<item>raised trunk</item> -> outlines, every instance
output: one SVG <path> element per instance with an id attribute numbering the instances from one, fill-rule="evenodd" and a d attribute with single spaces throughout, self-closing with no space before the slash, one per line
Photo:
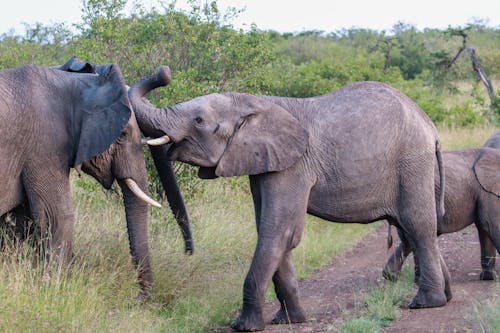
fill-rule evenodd
<path id="1" fill-rule="evenodd" d="M 165 110 L 159 109 L 155 107 L 143 98 L 148 92 L 156 88 L 167 85 L 170 81 L 170 70 L 164 66 L 159 68 L 158 73 L 144 78 L 131 86 L 129 90 L 129 99 L 134 110 L 139 127 L 144 135 L 154 138 L 162 136 L 166 134 L 161 130 L 169 120 Z M 183 235 L 186 254 L 192 254 L 193 250 L 193 244 L 188 214 L 176 180 L 172 164 L 167 157 L 168 146 L 150 147 L 152 156 L 168 200 L 169 204 Z"/>
<path id="2" fill-rule="evenodd" d="M 128 93 L 130 102 L 134 110 L 138 124 L 143 134 L 146 136 L 154 138 L 168 134 L 161 131 L 162 125 L 166 120 L 165 111 L 157 108 L 143 98 L 147 93 L 156 88 L 167 85 L 170 81 L 170 70 L 164 66 L 159 69 L 157 74 L 148 76 L 142 79 L 131 86 Z"/>
<path id="3" fill-rule="evenodd" d="M 122 181 L 118 181 L 122 191 L 125 208 L 127 226 L 130 250 L 135 267 L 138 269 L 138 279 L 141 290 L 139 296 L 140 299 L 146 299 L 150 294 L 153 283 L 153 278 L 150 264 L 148 244 L 148 205 L 134 195 L 127 185 Z M 146 189 L 146 182 L 144 178 L 143 180 L 138 181 L 139 186 Z"/>

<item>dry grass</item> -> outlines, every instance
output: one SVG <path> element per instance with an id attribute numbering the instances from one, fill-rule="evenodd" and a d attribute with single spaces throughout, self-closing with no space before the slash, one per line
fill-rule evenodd
<path id="1" fill-rule="evenodd" d="M 439 128 L 439 134 L 442 144 L 444 150 L 453 150 L 482 147 L 485 141 L 500 128 L 491 125 L 485 125 L 477 128 L 467 128 L 445 127 Z"/>
<path id="2" fill-rule="evenodd" d="M 134 299 L 138 292 L 135 273 L 131 264 L 123 210 L 118 194 L 106 193 L 90 179 L 74 180 L 73 193 L 76 218 L 75 242 L 76 262 L 69 268 L 46 268 L 43 262 L 37 262 L 31 246 L 9 247 L 0 253 L 0 332 L 204 332 L 221 325 L 226 325 L 241 304 L 241 288 L 255 245 L 256 235 L 252 202 L 245 180 L 220 179 L 209 182 L 204 192 L 198 194 L 187 203 L 191 217 L 195 244 L 195 254 L 189 257 L 183 254 L 182 238 L 175 222 L 166 209 L 151 209 L 150 246 L 155 282 L 152 299 L 144 304 L 137 304 Z M 333 257 L 354 244 L 372 228 L 366 226 L 329 223 L 309 217 L 302 242 L 294 252 L 297 273 L 302 279 L 331 261 Z M 453 149 L 480 146 L 494 130 L 493 126 L 477 129 L 441 129 L 440 132 L 445 149 Z M 398 299 L 391 296 L 392 303 L 397 304 Z"/>
<path id="3" fill-rule="evenodd" d="M 74 180 L 73 193 L 76 217 L 75 236 L 75 262 L 70 268 L 50 269 L 36 261 L 31 246 L 11 247 L 0 253 L 0 332 L 9 332 L 205 332 L 212 328 L 228 324 L 234 312 L 240 307 L 243 280 L 250 263 L 256 240 L 252 201 L 246 186 L 234 186 L 234 180 L 220 179 L 210 182 L 205 190 L 187 203 L 191 218 L 195 247 L 194 256 L 184 256 L 181 232 L 166 209 L 151 209 L 150 248 L 155 279 L 152 299 L 144 304 L 137 304 L 134 299 L 138 292 L 135 273 L 131 264 L 123 210 L 118 195 L 105 193 L 89 179 Z M 334 255 L 351 246 L 372 228 L 355 225 L 343 225 L 311 220 L 307 225 L 302 242 L 295 252 L 298 276 L 304 277 L 328 263 Z"/>

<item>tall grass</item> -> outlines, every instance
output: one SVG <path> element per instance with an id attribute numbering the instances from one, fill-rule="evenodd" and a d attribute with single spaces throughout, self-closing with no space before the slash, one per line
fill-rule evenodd
<path id="1" fill-rule="evenodd" d="M 135 273 L 130 259 L 123 208 L 118 193 L 102 191 L 91 179 L 85 178 L 74 179 L 73 194 L 76 219 L 75 228 L 75 260 L 69 268 L 50 268 L 38 260 L 30 245 L 8 246 L 0 255 L 0 332 L 203 332 L 228 323 L 241 304 L 243 279 L 248 269 L 256 241 L 256 234 L 252 201 L 245 180 L 221 179 L 210 181 L 203 190 L 187 202 L 195 243 L 195 253 L 191 256 L 184 255 L 181 234 L 168 209 L 150 209 L 150 248 L 155 281 L 152 299 L 141 305 L 134 300 L 138 292 Z M 329 262 L 333 256 L 352 246 L 373 227 L 328 223 L 309 216 L 302 242 L 294 252 L 297 273 L 302 279 Z"/>
<path id="2" fill-rule="evenodd" d="M 75 260 L 70 267 L 46 267 L 44 262 L 39 260 L 29 244 L 7 246 L 0 254 L 0 332 L 203 332 L 228 323 L 241 304 L 243 280 L 249 266 L 256 240 L 256 234 L 252 202 L 245 179 L 219 179 L 207 182 L 205 188 L 187 201 L 195 242 L 195 253 L 191 256 L 184 256 L 182 237 L 175 222 L 167 209 L 150 209 L 150 248 L 155 281 L 152 299 L 140 305 L 135 300 L 138 290 L 134 269 L 130 259 L 123 207 L 118 193 L 103 191 L 95 182 L 85 177 L 81 179 L 73 179 L 73 194 L 75 213 Z M 302 279 L 331 261 L 333 257 L 355 244 L 363 235 L 372 230 L 373 226 L 335 224 L 308 217 L 302 241 L 294 253 L 297 275 Z M 491 126 L 475 130 L 453 129 L 441 129 L 440 133 L 445 149 L 480 146 L 495 129 Z M 392 316 L 376 315 L 383 319 L 369 315 L 359 325 L 378 325 Z M 388 297 L 387 308 L 398 308 L 393 296 Z M 378 311 L 379 305 L 370 306 Z"/>
<path id="3" fill-rule="evenodd" d="M 500 129 L 491 124 L 474 128 L 464 127 L 442 127 L 438 128 L 443 150 L 456 150 L 461 149 L 482 147 L 485 141 L 493 134 Z"/>

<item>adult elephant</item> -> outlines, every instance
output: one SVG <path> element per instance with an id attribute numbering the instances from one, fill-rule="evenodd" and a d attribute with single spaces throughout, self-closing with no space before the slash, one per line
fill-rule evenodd
<path id="1" fill-rule="evenodd" d="M 478 231 L 481 250 L 481 261 L 482 271 L 480 275 L 480 280 L 493 280 L 496 276 L 494 268 L 497 249 L 500 253 L 500 150 L 489 148 L 472 149 L 444 152 L 443 157 L 446 177 L 445 200 L 445 214 L 442 220 L 438 220 L 437 235 L 456 232 L 474 223 Z M 411 246 L 406 240 L 404 235 L 400 235 L 401 242 L 388 260 L 383 270 L 383 276 L 390 280 L 397 280 L 406 257 L 412 252 Z M 415 276 L 419 277 L 419 261 L 415 259 Z"/>
<path id="2" fill-rule="evenodd" d="M 97 179 L 108 190 L 116 179 L 121 188 L 124 202 L 131 254 L 138 271 L 138 278 L 141 289 L 140 298 L 148 295 L 153 284 L 148 251 L 148 221 L 147 204 L 160 205 L 147 196 L 147 179 L 139 128 L 128 100 L 127 89 L 118 66 L 110 64 L 101 67 L 101 75 L 91 74 L 71 73 L 54 68 L 27 66 L 0 71 L 0 216 L 12 211 L 22 218 L 29 216 L 41 230 L 44 248 L 50 248 L 51 259 L 67 262 L 72 254 L 73 229 L 74 221 L 69 178 L 70 168 L 80 169 Z"/>
<path id="3" fill-rule="evenodd" d="M 291 251 L 300 241 L 307 213 L 330 221 L 366 223 L 386 219 L 399 226 L 415 248 L 422 266 L 418 292 L 410 304 L 411 308 L 444 306 L 450 298 L 449 275 L 437 245 L 436 230 L 437 211 L 442 212 L 442 205 L 435 206 L 435 170 L 442 171 L 437 130 L 429 118 L 407 97 L 386 84 L 373 82 L 354 83 L 324 96 L 303 99 L 252 95 L 239 93 L 212 94 L 162 109 L 156 108 L 142 98 L 147 92 L 170 82 L 170 70 L 164 66 L 156 74 L 145 78 L 133 85 L 129 91 L 129 98 L 137 114 L 138 122 L 143 132 L 154 138 L 165 137 L 173 142 L 168 154 L 170 160 L 177 160 L 201 167 L 199 175 L 203 177 L 250 175 L 250 183 L 255 209 L 258 239 L 253 259 L 244 283 L 242 312 L 230 325 L 236 330 L 249 331 L 264 329 L 263 308 L 266 288 L 272 278 L 281 307 L 273 319 L 273 323 L 301 322 L 307 319 L 299 301 L 298 286 L 293 267 Z M 440 172 L 438 177 L 442 184 L 444 175 Z"/>

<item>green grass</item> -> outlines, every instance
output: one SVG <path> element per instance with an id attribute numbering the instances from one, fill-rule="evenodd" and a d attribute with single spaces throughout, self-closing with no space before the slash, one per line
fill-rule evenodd
<path id="1" fill-rule="evenodd" d="M 144 304 L 137 304 L 135 300 L 138 290 L 135 273 L 130 258 L 123 209 L 118 195 L 113 192 L 103 192 L 90 178 L 74 179 L 73 194 L 76 218 L 75 231 L 75 263 L 69 268 L 49 268 L 38 262 L 30 246 L 9 247 L 0 253 L 0 332 L 205 332 L 228 323 L 241 305 L 243 279 L 248 269 L 256 241 L 256 234 L 252 201 L 245 180 L 221 179 L 211 181 L 187 203 L 192 221 L 192 229 L 195 242 L 195 253 L 191 256 L 184 255 L 182 237 L 175 222 L 166 209 L 150 209 L 150 248 L 155 281 L 152 299 Z M 302 279 L 331 261 L 332 257 L 351 247 L 364 235 L 374 228 L 369 226 L 328 223 L 309 216 L 302 241 L 294 253 L 297 273 Z"/>
<path id="2" fill-rule="evenodd" d="M 492 293 L 490 298 L 481 302 L 474 307 L 474 312 L 468 317 L 472 320 L 479 322 L 481 328 L 480 332 L 485 333 L 496 332 L 500 332 L 500 287 L 496 286 Z"/>
<path id="3" fill-rule="evenodd" d="M 191 218 L 195 247 L 194 256 L 184 256 L 182 237 L 175 222 L 166 209 L 150 209 L 150 248 L 155 281 L 152 299 L 144 304 L 137 304 L 135 298 L 138 292 L 136 277 L 130 258 L 123 209 L 119 195 L 113 192 L 105 192 L 94 182 L 86 177 L 74 180 L 73 193 L 76 219 L 75 230 L 75 263 L 69 268 L 50 268 L 38 261 L 30 246 L 9 247 L 0 253 L 0 332 L 191 332 L 206 332 L 218 326 L 227 325 L 241 305 L 243 279 L 248 269 L 255 245 L 256 237 L 252 200 L 244 179 L 219 179 L 207 182 L 203 190 L 192 196 L 187 203 Z M 364 235 L 375 228 L 370 226 L 328 223 L 309 216 L 302 241 L 294 253 L 297 275 L 302 279 L 330 262 L 332 258 L 352 246 Z M 406 301 L 404 288 L 384 283 L 380 290 L 372 290 L 359 309 L 364 315 L 344 322 L 344 332 L 373 332 L 395 318 L 401 301 Z M 477 129 L 441 129 L 440 133 L 445 150 L 479 146 L 494 132 L 493 126 Z M 498 303 L 483 306 L 493 311 L 498 307 Z M 485 319 L 498 317 L 498 311 Z"/>
<path id="4" fill-rule="evenodd" d="M 362 306 L 357 308 L 351 313 L 345 314 L 346 319 L 339 330 L 343 333 L 372 332 L 379 332 L 381 328 L 388 326 L 390 322 L 398 318 L 401 305 L 409 301 L 415 292 L 413 266 L 405 264 L 399 279 L 396 283 L 386 281 L 382 281 L 380 286 L 374 288 L 365 295 Z"/>

